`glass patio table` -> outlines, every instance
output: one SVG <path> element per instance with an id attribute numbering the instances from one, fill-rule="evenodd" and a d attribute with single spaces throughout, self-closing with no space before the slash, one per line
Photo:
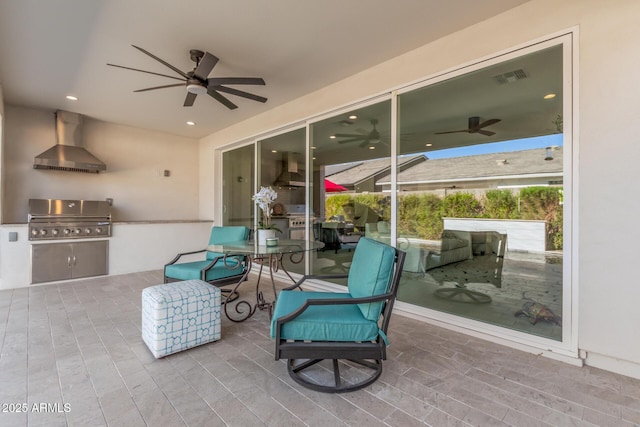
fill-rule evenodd
<path id="1" fill-rule="evenodd" d="M 227 266 L 227 258 L 238 256 L 246 256 L 248 265 L 245 273 L 227 296 L 223 305 L 226 316 L 232 321 L 241 322 L 251 317 L 258 310 L 268 310 L 271 317 L 275 301 L 266 301 L 260 287 L 261 278 L 265 264 L 268 268 L 274 297 L 277 298 L 274 273 L 282 270 L 295 284 L 295 280 L 286 269 L 282 262 L 285 256 L 295 265 L 303 261 L 305 252 L 315 251 L 324 247 L 324 242 L 309 240 L 279 240 L 277 246 L 258 245 L 257 241 L 250 240 L 209 245 L 206 250 L 224 254 L 224 261 Z M 237 289 L 245 281 L 255 262 L 260 263 L 260 267 L 256 284 L 256 300 L 255 304 L 247 300 L 238 299 Z M 229 307 L 233 301 L 237 301 L 231 314 Z M 229 264 L 230 269 L 236 266 Z"/>

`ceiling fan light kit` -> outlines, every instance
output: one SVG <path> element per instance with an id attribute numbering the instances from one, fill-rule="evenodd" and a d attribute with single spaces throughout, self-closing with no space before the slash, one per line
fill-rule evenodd
<path id="1" fill-rule="evenodd" d="M 190 83 L 186 86 L 188 92 L 194 94 L 199 95 L 203 95 L 207 93 L 207 89 L 206 86 L 205 86 L 200 83 Z"/>
<path id="2" fill-rule="evenodd" d="M 221 92 L 263 103 L 267 102 L 267 98 L 227 86 L 225 85 L 265 85 L 263 78 L 247 77 L 227 77 L 207 78 L 218 62 L 218 58 L 210 53 L 195 49 L 190 50 L 190 57 L 196 64 L 192 71 L 184 72 L 142 48 L 132 45 L 136 49 L 149 56 L 177 73 L 179 77 L 108 63 L 108 66 L 126 69 L 183 81 L 184 82 L 135 90 L 134 93 L 180 86 L 185 86 L 187 93 L 183 106 L 188 107 L 192 106 L 197 96 L 207 94 L 225 106 L 229 109 L 234 109 L 238 106 L 219 92 Z"/>

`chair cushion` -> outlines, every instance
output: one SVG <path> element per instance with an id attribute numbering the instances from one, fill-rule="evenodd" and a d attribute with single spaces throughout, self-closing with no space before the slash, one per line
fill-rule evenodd
<path id="1" fill-rule="evenodd" d="M 249 236 L 249 229 L 244 226 L 213 226 L 211 232 L 209 242 L 210 245 L 247 240 Z M 206 259 L 212 260 L 213 258 L 224 256 L 224 254 L 208 251 L 207 250 Z"/>
<path id="2" fill-rule="evenodd" d="M 388 245 L 365 237 L 360 239 L 356 247 L 348 277 L 348 288 L 349 292 L 354 298 L 367 297 L 384 294 L 388 291 L 393 273 L 395 258 L 395 249 Z M 358 305 L 364 317 L 369 320 L 377 321 L 380 316 L 382 309 L 382 302 L 377 302 Z"/>
<path id="3" fill-rule="evenodd" d="M 211 262 L 211 260 L 198 261 L 172 264 L 165 267 L 165 275 L 170 278 L 184 281 L 191 280 L 201 279 L 201 270 L 208 266 Z M 225 266 L 225 262 L 221 259 L 213 268 L 207 271 L 205 281 L 211 281 L 225 278 L 241 274 L 244 272 L 243 266 L 235 259 L 230 257 L 226 260 L 227 266 Z M 237 265 L 237 268 L 229 268 L 235 265 Z"/>
<path id="4" fill-rule="evenodd" d="M 356 304 L 312 306 L 295 319 L 284 324 L 281 331 L 281 339 L 293 340 L 332 341 L 350 342 L 357 341 L 372 341 L 377 339 L 379 330 L 377 322 L 365 319 Z M 276 322 L 278 318 L 291 313 L 304 304 L 307 299 L 340 298 L 353 298 L 349 293 L 317 292 L 312 292 L 292 290 L 283 290 L 279 294 L 271 323 L 271 337 L 276 338 Z"/>

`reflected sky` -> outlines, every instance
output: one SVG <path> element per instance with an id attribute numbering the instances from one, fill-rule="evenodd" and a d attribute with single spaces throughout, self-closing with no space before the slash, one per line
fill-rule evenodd
<path id="1" fill-rule="evenodd" d="M 550 146 L 563 146 L 563 134 L 554 134 L 545 136 L 483 144 L 440 150 L 436 150 L 423 153 L 430 159 L 438 159 L 447 158 L 468 156 L 493 153 L 517 151 L 539 148 L 544 148 Z"/>

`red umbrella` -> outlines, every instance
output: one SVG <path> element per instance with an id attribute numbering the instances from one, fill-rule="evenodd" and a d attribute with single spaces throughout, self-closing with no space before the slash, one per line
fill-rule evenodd
<path id="1" fill-rule="evenodd" d="M 328 193 L 334 192 L 338 192 L 347 191 L 348 189 L 327 179 L 325 179 L 325 192 L 330 192 Z"/>

